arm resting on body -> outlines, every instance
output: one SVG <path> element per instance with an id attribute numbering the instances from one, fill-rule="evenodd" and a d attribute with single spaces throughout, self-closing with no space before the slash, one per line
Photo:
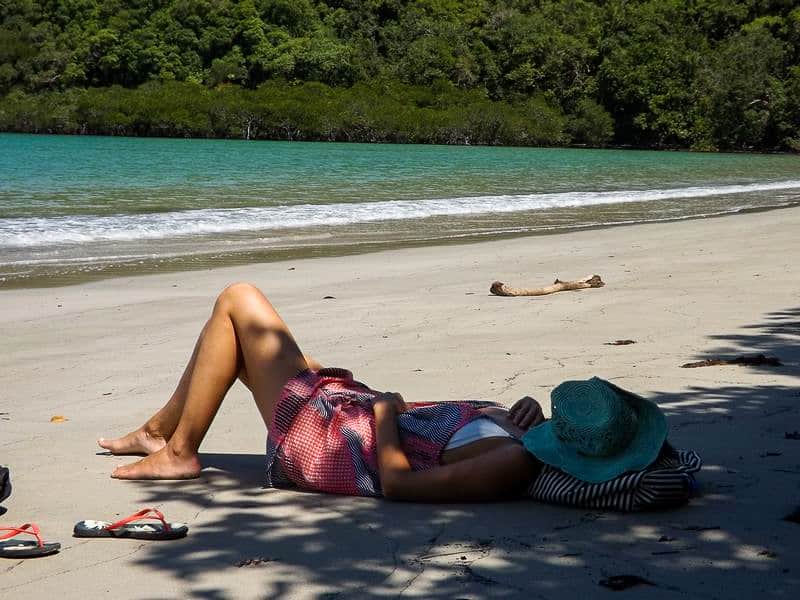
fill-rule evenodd
<path id="1" fill-rule="evenodd" d="M 384 497 L 393 500 L 420 501 L 475 501 L 500 499 L 518 494 L 532 481 L 538 471 L 538 463 L 517 443 L 510 440 L 506 444 L 472 458 L 422 471 L 413 471 L 410 463 L 401 446 L 397 425 L 398 403 L 397 398 L 386 395 L 376 400 L 374 407 L 378 465 Z"/>

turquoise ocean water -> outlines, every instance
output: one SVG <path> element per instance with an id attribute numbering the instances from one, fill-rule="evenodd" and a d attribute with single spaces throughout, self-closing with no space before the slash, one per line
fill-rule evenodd
<path id="1" fill-rule="evenodd" d="M 780 155 L 706 154 L 679 152 L 263 142 L 0 134 L 0 287 L 66 283 L 117 274 L 203 267 L 291 257 L 364 251 L 386 247 L 542 233 L 597 226 L 691 218 L 800 204 L 800 156 Z"/>

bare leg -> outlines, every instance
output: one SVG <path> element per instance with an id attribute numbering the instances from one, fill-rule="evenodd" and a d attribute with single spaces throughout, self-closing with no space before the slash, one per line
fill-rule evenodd
<path id="1" fill-rule="evenodd" d="M 101 447 L 110 451 L 116 455 L 149 455 L 164 447 L 176 428 L 186 400 L 188 387 L 195 367 L 197 354 L 206 328 L 204 327 L 194 349 L 191 357 L 182 375 L 178 385 L 167 404 L 163 407 L 143 425 L 137 429 L 120 438 L 112 439 L 99 438 L 98 443 Z"/>
<path id="2" fill-rule="evenodd" d="M 308 366 L 285 324 L 265 297 L 253 285 L 235 284 L 224 291 L 218 299 L 211 317 L 202 332 L 191 361 L 175 393 L 169 403 L 144 426 L 162 434 L 165 445 L 141 461 L 115 469 L 112 477 L 128 479 L 180 479 L 197 477 L 201 471 L 197 451 L 226 393 L 239 374 L 243 373 L 255 399 L 258 408 L 266 424 L 270 422 L 279 393 L 287 380 Z"/>
<path id="3" fill-rule="evenodd" d="M 186 401 L 188 386 L 193 374 L 200 342 L 203 338 L 205 327 L 195 346 L 194 351 L 182 375 L 178 385 L 167 404 L 145 422 L 142 426 L 122 437 L 114 439 L 98 438 L 98 445 L 116 455 L 149 455 L 163 448 L 171 437 L 176 429 Z M 242 364 L 237 378 L 247 387 L 251 390 L 246 369 Z M 304 356 L 308 367 L 318 371 L 323 366 L 312 357 Z"/>

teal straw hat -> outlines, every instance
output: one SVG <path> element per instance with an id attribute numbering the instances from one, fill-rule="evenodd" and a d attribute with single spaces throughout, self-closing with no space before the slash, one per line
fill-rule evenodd
<path id="1" fill-rule="evenodd" d="M 643 469 L 656 459 L 666 438 L 667 426 L 664 415 L 656 404 L 597 377 L 582 381 L 565 381 L 551 392 L 552 418 L 525 433 L 522 440 L 526 449 L 543 463 L 554 466 L 580 480 L 592 483 L 603 483 L 627 471 Z"/>

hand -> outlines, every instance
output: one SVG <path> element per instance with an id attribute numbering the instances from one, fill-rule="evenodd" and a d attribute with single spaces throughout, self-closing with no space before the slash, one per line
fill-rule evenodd
<path id="1" fill-rule="evenodd" d="M 538 402 L 531 397 L 525 396 L 514 404 L 509 411 L 509 419 L 517 426 L 522 429 L 528 429 L 542 423 L 545 419 L 541 407 Z"/>
<path id="2" fill-rule="evenodd" d="M 373 401 L 373 407 L 380 404 L 388 406 L 394 409 L 397 414 L 407 411 L 407 407 L 401 394 L 394 392 L 382 392 L 377 394 Z"/>

